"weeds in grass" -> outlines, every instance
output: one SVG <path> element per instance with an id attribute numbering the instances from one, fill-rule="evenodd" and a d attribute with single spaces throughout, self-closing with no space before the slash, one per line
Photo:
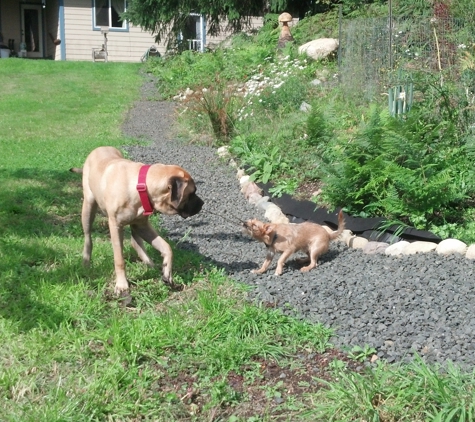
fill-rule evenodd
<path id="1" fill-rule="evenodd" d="M 353 346 L 349 352 L 348 356 L 352 359 L 354 359 L 358 361 L 365 361 L 369 358 L 376 354 L 376 349 L 368 345 L 361 346 L 355 345 L 357 346 Z"/>
<path id="2" fill-rule="evenodd" d="M 443 369 L 439 366 L 428 366 L 416 355 L 414 361 L 407 365 L 388 366 L 382 363 L 361 374 L 348 371 L 341 367 L 337 368 L 338 383 L 327 383 L 323 381 L 328 387 L 319 391 L 316 396 L 320 399 L 318 409 L 311 413 L 320 418 L 330 421 L 337 421 L 362 419 L 380 421 L 423 421 L 427 420 L 462 421 L 470 421 L 474 414 L 474 373 L 468 374 L 462 374 L 460 370 L 449 364 L 448 369 Z"/>

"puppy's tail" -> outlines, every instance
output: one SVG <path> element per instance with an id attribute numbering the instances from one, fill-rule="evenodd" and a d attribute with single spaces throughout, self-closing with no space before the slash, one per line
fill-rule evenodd
<path id="1" fill-rule="evenodd" d="M 70 168 L 69 171 L 75 173 L 81 174 L 83 173 L 83 169 L 82 168 L 78 168 L 72 167 L 74 168 Z"/>
<path id="2" fill-rule="evenodd" d="M 331 233 L 330 235 L 330 239 L 333 240 L 339 237 L 345 228 L 345 221 L 342 210 L 341 209 L 338 215 L 338 225 L 337 230 Z"/>

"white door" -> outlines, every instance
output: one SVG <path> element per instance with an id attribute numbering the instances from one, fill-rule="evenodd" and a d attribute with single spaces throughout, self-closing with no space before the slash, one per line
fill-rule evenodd
<path id="1" fill-rule="evenodd" d="M 40 58 L 44 57 L 43 52 L 43 26 L 42 5 L 40 4 L 33 5 L 21 4 L 21 18 L 22 40 L 20 41 L 26 43 L 27 57 L 34 58 Z"/>

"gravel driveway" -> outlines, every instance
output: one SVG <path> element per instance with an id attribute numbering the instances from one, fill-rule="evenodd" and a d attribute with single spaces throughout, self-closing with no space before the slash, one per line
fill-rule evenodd
<path id="1" fill-rule="evenodd" d="M 281 277 L 273 276 L 273 265 L 266 275 L 251 274 L 250 270 L 260 266 L 265 256 L 265 248 L 242 233 L 234 218 L 264 218 L 262 211 L 248 204 L 241 193 L 235 170 L 219 159 L 214 148 L 185 144 L 173 138 L 171 129 L 175 118 L 173 103 L 149 100 L 157 95 L 153 81 L 147 80 L 143 89 L 143 100 L 138 102 L 129 113 L 123 128 L 124 134 L 135 139 L 150 141 L 148 146 L 126 146 L 131 159 L 148 163 L 157 162 L 182 165 L 197 181 L 198 193 L 205 203 L 201 213 L 187 220 L 176 217 L 164 217 L 166 229 L 174 242 L 187 237 L 180 247 L 197 251 L 208 261 L 224 269 L 236 281 L 253 286 L 251 297 L 277 304 L 285 313 L 320 322 L 335 329 L 338 336 L 332 340 L 337 347 L 370 346 L 376 348 L 378 356 L 392 362 L 411 359 L 415 352 L 431 363 L 444 363 L 450 360 L 468 369 L 473 368 L 475 360 L 475 314 L 474 263 L 461 256 L 440 257 L 434 252 L 422 255 L 395 257 L 365 254 L 336 242 L 332 244 L 329 252 L 322 257 L 317 268 L 307 273 L 301 273 L 293 262 L 289 261 Z"/>

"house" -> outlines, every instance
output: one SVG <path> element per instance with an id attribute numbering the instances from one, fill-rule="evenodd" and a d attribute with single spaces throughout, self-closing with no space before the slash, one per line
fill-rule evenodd
<path id="1" fill-rule="evenodd" d="M 159 53 L 163 54 L 166 49 L 164 43 L 156 44 L 153 35 L 127 22 L 121 22 L 119 16 L 125 9 L 127 0 L 0 0 L 0 33 L 3 39 L 0 38 L 1 51 L 6 48 L 15 56 L 30 58 L 45 58 L 57 60 L 82 60 L 105 59 L 118 62 L 139 62 L 149 50 L 151 46 L 155 46 Z M 189 38 L 183 40 L 189 43 L 189 48 L 202 51 L 209 43 L 216 44 L 224 39 L 225 35 L 206 38 L 206 21 L 200 14 L 194 14 L 189 17 Z M 261 18 L 257 18 L 252 22 L 256 28 L 261 25 Z M 107 55 L 102 51 L 103 47 L 107 50 Z"/>

